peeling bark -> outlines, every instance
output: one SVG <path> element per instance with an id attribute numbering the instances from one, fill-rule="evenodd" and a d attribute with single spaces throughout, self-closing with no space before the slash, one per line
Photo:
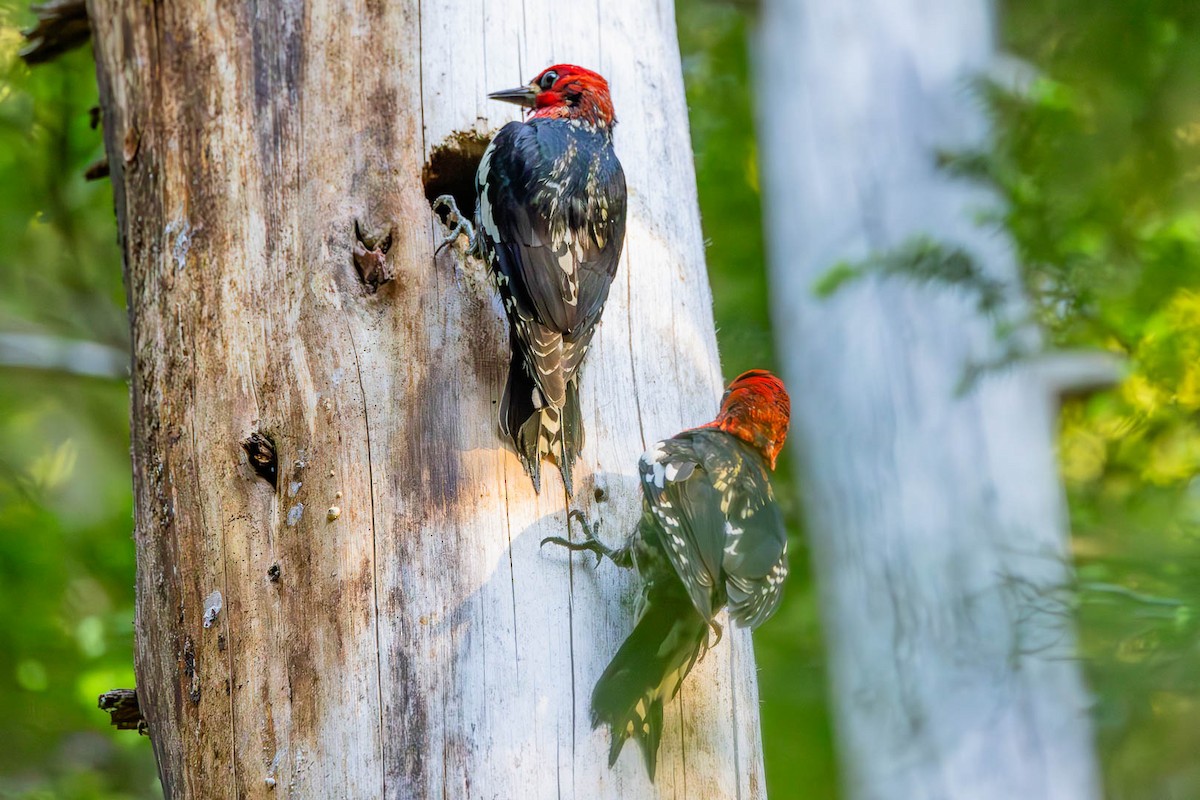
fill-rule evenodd
<path id="1" fill-rule="evenodd" d="M 503 317 L 477 263 L 458 264 L 451 248 L 433 254 L 440 234 L 421 179 L 437 148 L 464 134 L 487 136 L 516 113 L 484 98 L 487 90 L 519 83 L 557 60 L 590 65 L 610 77 L 621 120 L 616 136 L 632 189 L 626 256 L 582 384 L 588 438 L 578 479 L 580 504 L 614 539 L 631 526 L 638 511 L 636 460 L 646 443 L 712 417 L 721 390 L 671 3 L 565 6 L 543 0 L 398 3 L 131 3 L 91 0 L 105 132 L 123 246 L 132 330 L 132 430 L 136 497 L 138 690 L 168 797 L 652 797 L 761 797 L 763 790 L 755 675 L 749 635 L 737 630 L 702 662 L 669 710 L 656 788 L 649 785 L 634 747 L 609 771 L 606 733 L 589 728 L 589 690 L 633 623 L 631 576 L 538 549 L 541 538 L 566 532 L 565 495 L 553 469 L 540 497 L 496 432 L 496 412 L 507 362 Z M 264 481 L 262 443 L 244 444 L 252 432 L 270 443 L 277 473 Z M 221 611 L 206 614 L 205 599 L 220 591 Z"/>

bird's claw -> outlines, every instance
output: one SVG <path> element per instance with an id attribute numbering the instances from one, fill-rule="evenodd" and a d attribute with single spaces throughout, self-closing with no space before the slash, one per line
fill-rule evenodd
<path id="1" fill-rule="evenodd" d="M 723 638 L 723 627 L 714 620 L 708 622 L 709 633 L 715 633 L 716 637 L 716 642 L 709 642 L 709 635 L 706 635 L 703 649 L 699 659 L 701 662 L 709 650 L 717 646 Z"/>
<path id="2" fill-rule="evenodd" d="M 444 194 L 437 197 L 432 204 L 432 209 L 440 218 L 442 209 L 446 210 L 445 225 L 450 231 L 441 241 L 434 254 L 440 252 L 443 248 L 457 240 L 460 235 L 465 235 L 468 240 L 467 254 L 474 254 L 477 250 L 476 233 L 472 224 L 467 218 L 462 215 L 453 196 L 448 194 Z"/>
<path id="3" fill-rule="evenodd" d="M 592 524 L 580 509 L 571 509 L 568 514 L 568 519 L 577 521 L 583 529 L 587 539 L 591 541 L 598 541 L 600 524 L 599 520 Z"/>
<path id="4" fill-rule="evenodd" d="M 549 542 L 566 548 L 572 551 L 590 551 L 595 553 L 597 557 L 597 567 L 602 561 L 604 556 L 612 557 L 613 551 L 598 540 L 599 521 L 591 524 L 582 512 L 573 508 L 568 515 L 568 520 L 574 519 L 579 522 L 584 532 L 584 542 L 574 542 L 562 537 L 546 537 L 541 542 L 542 547 Z"/>
<path id="5" fill-rule="evenodd" d="M 614 551 L 602 544 L 599 539 L 600 519 L 592 524 L 583 512 L 578 509 L 571 509 L 568 514 L 568 523 L 573 519 L 579 523 L 584 532 L 585 539 L 592 544 L 597 556 L 597 568 L 600 564 L 604 556 L 613 557 Z"/>

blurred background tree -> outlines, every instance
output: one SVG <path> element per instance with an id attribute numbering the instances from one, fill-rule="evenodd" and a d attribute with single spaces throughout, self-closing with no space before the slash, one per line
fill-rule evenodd
<path id="1" fill-rule="evenodd" d="M 1200 797 L 1200 562 L 1196 541 L 1200 526 L 1200 203 L 1200 5 L 1190 0 L 1008 0 L 999 7 L 1005 46 L 1019 61 L 1020 81 L 979 85 L 979 97 L 993 111 L 997 139 L 990 153 L 945 154 L 947 168 L 994 186 L 1005 205 L 980 216 L 982 225 L 1004 225 L 1018 247 L 1028 289 L 1053 346 L 1102 347 L 1128 359 L 1129 375 L 1116 390 L 1068 400 L 1062 414 L 1061 455 L 1070 495 L 1078 578 L 1073 604 L 1095 705 L 1108 796 L 1116 799 Z M 132 685 L 133 567 L 127 388 L 122 380 L 0 365 L 0 598 L 8 611 L 0 630 L 0 730 L 0 796 L 27 798 L 159 797 L 148 741 L 132 733 L 111 731 L 95 704 L 101 690 Z M 25 0 L 0 0 L 0 335 L 26 334 L 126 348 L 127 325 L 110 187 L 106 181 L 84 182 L 83 172 L 104 153 L 88 115 L 98 96 L 88 47 L 32 71 L 18 60 L 19 30 L 32 22 Z M 726 376 L 774 362 L 763 255 L 753 97 L 746 47 L 755 16 L 749 3 L 678 0 L 677 10 L 710 272 Z M 769 792 L 774 798 L 839 796 L 815 597 L 807 576 L 799 509 L 791 492 L 785 494 L 796 562 L 783 610 L 757 634 Z M 0 343 L 0 362 L 14 360 Z"/>

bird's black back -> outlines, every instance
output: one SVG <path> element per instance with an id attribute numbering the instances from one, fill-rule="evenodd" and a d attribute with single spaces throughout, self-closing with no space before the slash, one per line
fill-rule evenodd
<path id="1" fill-rule="evenodd" d="M 613 149 L 611 129 L 560 119 L 537 119 L 507 124 L 492 141 L 478 175 L 479 225 L 502 294 L 511 320 L 515 314 L 559 333 L 572 342 L 589 333 L 598 321 L 617 270 L 624 239 L 626 211 L 625 176 Z"/>
<path id="2" fill-rule="evenodd" d="M 625 232 L 626 194 L 624 174 L 613 150 L 611 128 L 566 119 L 536 119 L 506 124 L 489 145 L 477 172 L 478 205 L 475 219 L 483 253 L 502 300 L 510 325 L 513 354 L 500 411 L 500 430 L 510 438 L 536 489 L 540 487 L 540 461 L 545 454 L 556 457 L 568 494 L 572 491 L 572 468 L 585 438 L 578 404 L 578 378 L 619 264 Z"/>

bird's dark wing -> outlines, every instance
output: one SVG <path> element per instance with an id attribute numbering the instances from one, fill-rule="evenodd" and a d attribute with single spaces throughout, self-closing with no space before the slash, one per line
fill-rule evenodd
<path id="1" fill-rule="evenodd" d="M 725 433 L 712 430 L 697 432 L 697 448 L 703 455 L 703 462 L 721 493 L 722 511 L 725 518 L 725 536 L 722 566 L 730 614 L 736 623 L 756 628 L 774 613 L 781 599 L 783 582 L 788 572 L 786 528 L 772 489 L 768 467 L 760 454 L 747 444 Z"/>
<path id="2" fill-rule="evenodd" d="M 509 123 L 494 139 L 479 170 L 480 219 L 484 233 L 493 245 L 496 259 L 494 268 L 510 285 L 516 310 L 536 324 L 568 338 L 597 322 L 616 270 L 623 244 L 626 200 L 624 175 L 613 152 L 609 135 L 558 120 L 544 120 L 539 123 Z"/>
<path id="3" fill-rule="evenodd" d="M 777 609 L 787 571 L 787 541 L 782 516 L 774 499 L 767 468 L 760 455 L 733 437 L 718 431 L 693 431 L 658 444 L 643 456 L 640 469 L 646 505 L 663 529 L 663 543 L 697 610 L 711 620 L 715 598 L 727 596 L 731 617 L 740 624 L 757 627 Z"/>
<path id="4" fill-rule="evenodd" d="M 663 546 L 693 605 L 706 621 L 715 615 L 714 596 L 720 586 L 724 541 L 724 517 L 721 511 L 721 496 L 704 468 L 701 454 L 697 453 L 690 438 L 680 436 L 657 443 L 641 457 L 639 468 L 645 502 L 644 513 L 652 515 L 659 527 Z"/>
<path id="5" fill-rule="evenodd" d="M 788 572 L 786 529 L 764 468 L 763 481 L 756 478 L 742 481 L 755 487 L 750 493 L 735 489 L 730 507 L 723 565 L 731 618 L 740 624 L 755 628 L 775 613 L 782 596 L 783 582 Z M 758 465 L 747 467 L 746 472 L 756 471 Z"/>

